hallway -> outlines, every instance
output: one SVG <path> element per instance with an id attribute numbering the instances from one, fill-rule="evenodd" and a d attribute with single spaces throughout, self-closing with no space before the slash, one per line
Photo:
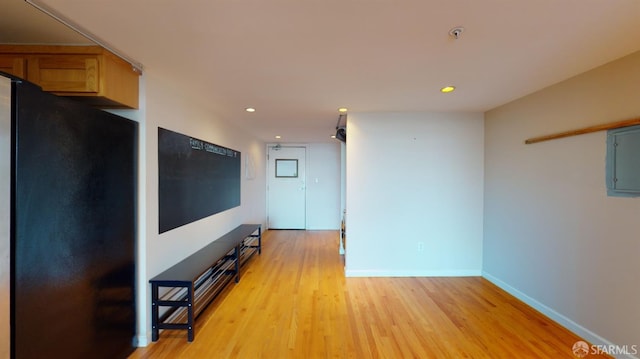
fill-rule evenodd
<path id="1" fill-rule="evenodd" d="M 480 277 L 442 278 L 344 278 L 343 257 L 338 255 L 338 233 L 334 231 L 283 231 L 271 230 L 264 233 L 262 255 L 251 258 L 239 283 L 230 285 L 196 321 L 195 342 L 188 343 L 184 331 L 163 331 L 158 342 L 136 351 L 130 358 L 402 358 L 575 358 L 572 352 L 572 345 L 580 339 L 487 281 Z"/>

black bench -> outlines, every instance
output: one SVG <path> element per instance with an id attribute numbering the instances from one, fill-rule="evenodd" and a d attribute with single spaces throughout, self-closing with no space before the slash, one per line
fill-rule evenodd
<path id="1" fill-rule="evenodd" d="M 152 341 L 157 341 L 160 329 L 175 329 L 188 331 L 188 341 L 192 342 L 194 338 L 194 320 L 233 278 L 237 284 L 240 278 L 240 267 L 255 253 L 261 254 L 261 224 L 245 224 L 238 227 L 159 274 L 150 280 L 152 292 Z M 160 295 L 160 287 L 167 288 Z M 161 314 L 160 306 L 166 308 Z"/>

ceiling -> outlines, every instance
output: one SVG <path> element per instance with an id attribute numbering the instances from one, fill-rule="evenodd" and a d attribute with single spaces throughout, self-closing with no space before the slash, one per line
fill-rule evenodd
<path id="1" fill-rule="evenodd" d="M 74 22 L 113 48 L 142 65 L 149 76 L 158 76 L 190 97 L 200 101 L 219 117 L 246 129 L 266 141 L 273 142 L 275 134 L 282 136 L 281 142 L 326 142 L 334 131 L 340 107 L 348 107 L 350 112 L 447 112 L 452 111 L 483 112 L 623 56 L 640 50 L 640 0 L 266 0 L 35 0 L 39 4 Z M 21 0 L 3 0 L 3 17 L 0 21 L 0 42 L 82 44 L 88 41 Z M 442 95 L 438 89 L 446 85 L 456 85 L 456 92 Z M 457 40 L 448 33 L 457 25 L 465 28 Z M 245 107 L 256 107 L 256 113 L 245 113 Z"/>

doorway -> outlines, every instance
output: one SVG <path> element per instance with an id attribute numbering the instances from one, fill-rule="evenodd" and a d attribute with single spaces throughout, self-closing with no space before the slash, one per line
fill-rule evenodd
<path id="1" fill-rule="evenodd" d="M 268 145 L 267 162 L 268 175 L 267 184 L 267 223 L 269 229 L 306 229 L 306 148 L 302 146 L 292 146 Z"/>

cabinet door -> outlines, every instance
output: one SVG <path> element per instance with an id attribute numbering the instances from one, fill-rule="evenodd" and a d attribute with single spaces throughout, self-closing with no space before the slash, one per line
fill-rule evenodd
<path id="1" fill-rule="evenodd" d="M 44 91 L 59 93 L 99 93 L 99 68 L 98 57 L 94 55 L 40 55 L 29 59 L 28 64 L 28 79 L 42 87 Z"/>
<path id="2" fill-rule="evenodd" d="M 16 76 L 21 78 L 26 79 L 26 67 L 25 65 L 26 61 L 25 57 L 21 56 L 7 55 L 2 55 L 0 58 L 0 71 Z"/>

